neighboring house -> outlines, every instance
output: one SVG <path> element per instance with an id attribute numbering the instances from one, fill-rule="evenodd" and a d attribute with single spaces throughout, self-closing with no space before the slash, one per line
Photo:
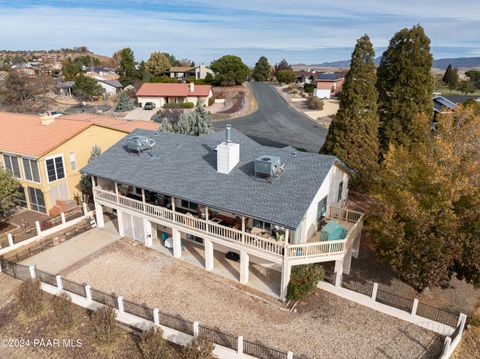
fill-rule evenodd
<path id="1" fill-rule="evenodd" d="M 168 103 L 176 103 L 191 102 L 195 104 L 208 105 L 208 99 L 213 96 L 211 85 L 196 85 L 192 82 L 190 83 L 144 83 L 139 89 L 136 94 L 139 107 L 143 107 L 146 102 L 153 102 L 157 107 L 161 107 Z"/>
<path id="2" fill-rule="evenodd" d="M 66 81 L 61 83 L 60 83 L 57 87 L 60 93 L 60 95 L 70 97 L 72 97 L 72 93 L 73 87 L 75 83 L 74 81 Z"/>
<path id="3" fill-rule="evenodd" d="M 124 138 L 81 170 L 92 177 L 97 225 L 101 228 L 104 224 L 103 212 L 116 213 L 120 235 L 130 237 L 154 249 L 164 245 L 171 248 L 175 257 L 182 256 L 182 241 L 193 241 L 203 245 L 205 269 L 211 271 L 214 266 L 214 251 L 238 253 L 240 260 L 240 282 L 246 284 L 249 280 L 249 265 L 250 261 L 280 272 L 281 280 L 276 279 L 272 284 L 278 289 L 279 296 L 284 300 L 292 266 L 302 264 L 335 261 L 335 272 L 340 275 L 350 270 L 351 257 L 358 254 L 363 214 L 344 209 L 348 193 L 349 175 L 345 166 L 334 156 L 300 152 L 291 147 L 280 148 L 265 147 L 227 126 L 226 137 L 223 130 L 199 137 L 185 135 L 139 130 Z M 319 226 L 325 217 L 334 218 L 347 229 L 346 233 L 332 222 L 329 227 L 338 228 L 345 238 L 334 240 L 320 240 Z"/>
<path id="4" fill-rule="evenodd" d="M 212 70 L 203 64 L 198 66 L 186 67 L 172 67 L 164 74 L 171 77 L 181 79 L 186 79 L 190 77 L 194 77 L 196 79 L 205 79 L 209 73 L 213 76 L 214 74 Z"/>
<path id="5" fill-rule="evenodd" d="M 104 151 L 136 128 L 155 129 L 159 127 L 155 123 L 140 121 L 127 121 L 86 114 L 55 116 L 47 113 L 41 116 L 25 114 L 0 112 L 0 163 L 20 181 L 23 195 L 21 206 L 40 212 L 45 213 L 52 211 L 56 205 L 57 200 L 72 200 L 81 193 L 79 183 L 81 178 L 79 169 L 86 165 L 90 157 L 91 148 L 96 145 Z"/>
<path id="6" fill-rule="evenodd" d="M 451 101 L 447 98 L 443 96 L 439 95 L 434 95 L 433 100 L 433 106 L 434 114 L 441 113 L 449 112 L 450 111 L 454 111 L 456 107 L 456 103 Z"/>
<path id="7" fill-rule="evenodd" d="M 296 82 L 302 84 L 311 84 L 313 80 L 313 77 L 316 72 L 317 71 L 309 71 L 303 70 L 301 71 L 294 71 L 296 78 Z"/>
<path id="8" fill-rule="evenodd" d="M 331 97 L 335 96 L 340 92 L 344 82 L 344 74 L 333 74 L 323 73 L 319 74 L 317 73 L 312 76 L 312 81 L 315 85 L 314 96 L 324 99 L 330 99 Z"/>
<path id="9" fill-rule="evenodd" d="M 117 80 L 107 80 L 99 78 L 96 78 L 98 83 L 99 83 L 103 90 L 106 95 L 111 96 L 115 95 L 120 92 L 123 88 L 123 85 Z"/>

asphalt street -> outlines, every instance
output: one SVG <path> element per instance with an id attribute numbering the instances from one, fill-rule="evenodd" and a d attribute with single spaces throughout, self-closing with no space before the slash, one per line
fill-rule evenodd
<path id="1" fill-rule="evenodd" d="M 226 124 L 230 123 L 233 127 L 263 145 L 275 147 L 284 147 L 288 145 L 298 148 L 303 148 L 310 152 L 318 152 L 325 140 L 328 130 L 317 125 L 301 113 L 291 108 L 284 98 L 282 98 L 270 84 L 264 83 L 251 83 L 258 105 L 258 110 L 249 115 L 235 119 L 222 121 L 215 121 L 214 125 L 217 130 L 224 128 Z"/>

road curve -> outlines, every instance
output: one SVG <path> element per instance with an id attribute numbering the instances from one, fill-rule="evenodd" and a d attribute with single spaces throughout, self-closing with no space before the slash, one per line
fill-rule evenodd
<path id="1" fill-rule="evenodd" d="M 214 126 L 216 130 L 224 128 L 226 124 L 230 123 L 233 127 L 263 145 L 275 147 L 284 147 L 288 145 L 299 148 L 300 146 L 310 152 L 318 152 L 325 140 L 328 130 L 317 125 L 302 114 L 291 108 L 288 104 L 285 99 L 278 94 L 271 84 L 263 83 L 252 83 L 252 88 L 258 104 L 258 110 L 252 114 L 242 117 L 236 119 L 215 121 Z"/>

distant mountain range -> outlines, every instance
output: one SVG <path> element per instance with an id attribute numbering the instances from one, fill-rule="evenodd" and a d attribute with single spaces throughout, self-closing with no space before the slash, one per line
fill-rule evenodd
<path id="1" fill-rule="evenodd" d="M 469 57 L 467 58 L 448 58 L 438 59 L 433 61 L 433 68 L 444 69 L 450 64 L 457 68 L 469 68 L 480 67 L 480 57 Z M 344 60 L 342 61 L 325 62 L 320 64 L 304 65 L 311 67 L 341 67 L 346 68 L 350 66 L 350 60 Z M 381 57 L 377 57 L 374 62 L 378 65 L 381 61 Z M 295 65 L 296 67 L 301 65 Z"/>

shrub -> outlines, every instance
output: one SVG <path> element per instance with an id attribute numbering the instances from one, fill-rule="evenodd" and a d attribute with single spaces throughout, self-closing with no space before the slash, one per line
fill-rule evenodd
<path id="1" fill-rule="evenodd" d="M 313 94 L 315 87 L 315 85 L 311 84 L 304 84 L 303 88 L 305 93 Z"/>
<path id="2" fill-rule="evenodd" d="M 480 327 L 480 313 L 478 314 L 474 314 L 471 318 L 469 324 L 475 327 Z"/>
<path id="3" fill-rule="evenodd" d="M 295 73 L 291 70 L 282 70 L 277 73 L 277 81 L 281 83 L 288 84 L 292 83 L 296 81 L 296 77 Z"/>
<path id="4" fill-rule="evenodd" d="M 191 109 L 195 107 L 194 103 L 190 102 L 184 102 L 180 103 L 165 103 L 163 107 L 166 109 Z"/>
<path id="5" fill-rule="evenodd" d="M 92 330 L 94 338 L 100 343 L 112 343 L 116 338 L 118 332 L 117 330 L 115 318 L 116 318 L 115 310 L 112 307 L 102 306 L 93 312 L 90 318 L 90 323 Z"/>
<path id="6" fill-rule="evenodd" d="M 210 97 L 208 100 L 208 106 L 212 106 L 215 102 L 215 98 L 214 97 Z"/>
<path id="7" fill-rule="evenodd" d="M 71 302 L 71 297 L 67 293 L 63 292 L 58 296 L 54 296 L 51 301 L 53 309 L 53 313 L 56 320 L 59 325 L 66 328 L 70 328 L 73 324 L 74 320 L 73 321 L 73 316 L 74 308 Z"/>
<path id="8" fill-rule="evenodd" d="M 323 280 L 324 276 L 324 270 L 322 266 L 317 264 L 310 264 L 304 265 L 293 266 L 290 281 L 288 285 L 287 292 L 287 300 L 302 300 L 314 291 L 319 281 Z"/>
<path id="9" fill-rule="evenodd" d="M 188 359 L 212 359 L 217 357 L 213 353 L 214 345 L 212 342 L 204 337 L 200 336 L 201 337 L 196 337 L 184 348 L 183 353 L 183 358 Z"/>
<path id="10" fill-rule="evenodd" d="M 138 345 L 144 359 L 167 359 L 171 357 L 171 355 L 165 339 L 162 337 L 162 329 L 152 328 L 148 330 L 141 333 L 138 338 Z"/>
<path id="11" fill-rule="evenodd" d="M 313 110 L 322 110 L 324 106 L 324 102 L 320 99 L 318 97 L 312 96 L 308 98 L 306 102 L 308 107 Z"/>
<path id="12" fill-rule="evenodd" d="M 150 80 L 151 83 L 176 83 L 178 82 L 177 78 L 168 76 L 152 76 Z"/>
<path id="13" fill-rule="evenodd" d="M 43 293 L 41 289 L 40 284 L 41 284 L 39 279 L 26 279 L 19 287 L 16 293 L 16 298 L 20 308 L 27 314 L 33 316 L 38 315 L 41 311 L 43 307 Z"/>

